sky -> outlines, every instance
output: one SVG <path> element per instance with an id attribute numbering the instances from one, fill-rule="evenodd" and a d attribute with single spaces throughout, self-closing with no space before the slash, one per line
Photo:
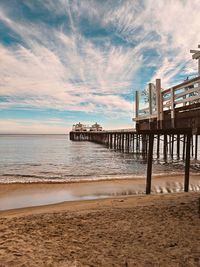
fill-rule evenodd
<path id="1" fill-rule="evenodd" d="M 166 88 L 189 77 L 197 74 L 197 62 L 191 59 L 190 49 L 196 49 L 199 43 L 200 11 L 200 0 L 194 0 L 42 0 L 0 0 L 0 134 L 16 134 L 20 133 L 33 134 L 37 133 L 52 134 L 64 134 L 71 130 L 72 124 L 80 122 L 87 124 L 99 123 L 106 129 L 133 128 L 132 118 L 134 114 L 134 90 L 146 90 L 148 82 L 155 82 L 155 78 L 161 78 L 162 88 Z"/>

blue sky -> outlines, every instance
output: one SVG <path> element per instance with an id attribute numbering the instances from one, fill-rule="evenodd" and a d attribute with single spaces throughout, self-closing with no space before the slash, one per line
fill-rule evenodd
<path id="1" fill-rule="evenodd" d="M 167 88 L 172 84 L 183 80 L 189 75 L 195 75 L 197 70 L 196 62 L 191 59 L 190 49 L 195 49 L 199 43 L 198 35 L 200 24 L 200 0 L 100 0 L 42 0 L 0 0 L 0 133 L 65 133 L 70 130 L 72 124 L 80 121 L 89 124 L 99 122 L 107 129 L 130 128 L 134 126 L 132 122 L 134 101 L 133 90 L 144 90 L 149 82 L 154 82 L 156 78 L 162 78 L 162 87 Z"/>

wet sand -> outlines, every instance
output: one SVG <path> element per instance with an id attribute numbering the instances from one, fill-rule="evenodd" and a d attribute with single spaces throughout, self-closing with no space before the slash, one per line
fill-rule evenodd
<path id="1" fill-rule="evenodd" d="M 136 178 L 128 179 L 123 179 L 107 180 L 75 182 L 61 183 L 38 183 L 22 184 L 18 183 L 14 184 L 0 184 L 0 211 L 2 210 L 19 208 L 44 205 L 58 203 L 65 201 L 85 200 L 90 199 L 104 198 L 129 195 L 140 195 L 145 193 L 145 178 Z M 184 180 L 183 175 L 171 175 L 169 176 L 155 176 L 152 180 L 152 193 L 160 193 L 179 192 L 183 191 L 184 186 L 183 181 Z M 190 179 L 190 190 L 195 191 L 200 191 L 200 175 L 192 175 Z"/>
<path id="2" fill-rule="evenodd" d="M 200 220 L 198 211 L 200 193 L 177 193 L 173 194 L 128 197 L 98 200 L 67 202 L 60 204 L 6 211 L 0 212 L 0 267 L 17 266 L 99 266 L 200 266 Z"/>

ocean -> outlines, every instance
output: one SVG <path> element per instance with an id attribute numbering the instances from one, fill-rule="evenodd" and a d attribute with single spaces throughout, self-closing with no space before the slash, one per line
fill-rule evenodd
<path id="1" fill-rule="evenodd" d="M 0 135 L 0 182 L 1 186 L 0 195 L 0 211 L 10 209 L 51 204 L 66 201 L 70 201 L 103 198 L 118 196 L 144 194 L 145 192 L 146 160 L 140 155 L 124 153 L 110 149 L 105 146 L 99 144 L 88 142 L 75 142 L 69 140 L 69 135 Z M 152 193 L 159 193 L 182 192 L 184 188 L 183 176 L 173 176 L 184 172 L 184 162 L 176 159 L 172 162 L 164 162 L 161 156 L 159 160 L 156 159 L 156 151 L 154 151 L 153 174 L 159 176 L 152 180 Z M 190 180 L 190 190 L 195 191 L 200 191 L 200 185 L 199 174 Z M 199 173 L 199 161 L 192 162 L 191 172 Z M 84 183 L 76 183 L 74 182 L 84 181 Z M 89 181 L 99 181 L 91 183 Z"/>
<path id="2" fill-rule="evenodd" d="M 135 177 L 144 177 L 146 173 L 146 160 L 139 156 L 134 154 L 122 153 L 108 148 L 99 144 L 88 142 L 74 142 L 69 140 L 69 136 L 67 135 L 0 135 L 0 183 L 13 183 L 18 182 L 22 183 L 41 182 L 62 182 L 86 180 L 114 179 L 124 177 L 130 178 Z M 172 163 L 163 162 L 161 158 L 159 161 L 154 160 L 153 169 L 153 174 L 174 173 L 184 172 L 184 165 L 182 161 L 176 161 Z M 193 170 L 199 170 L 198 163 Z"/>

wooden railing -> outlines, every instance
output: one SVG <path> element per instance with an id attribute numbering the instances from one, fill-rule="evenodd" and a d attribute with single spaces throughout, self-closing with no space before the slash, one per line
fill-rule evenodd
<path id="1" fill-rule="evenodd" d="M 164 111 L 169 110 L 171 111 L 171 119 L 175 119 L 175 112 L 176 108 L 177 108 L 193 104 L 193 103 L 200 102 L 200 75 L 198 77 L 191 79 L 165 90 L 161 89 L 161 79 L 156 79 L 155 85 L 150 83 L 148 87 L 148 106 L 143 108 L 139 107 L 140 100 L 138 91 L 136 91 L 135 102 L 136 108 L 136 112 L 135 120 L 136 122 L 142 120 L 149 119 L 147 120 L 157 119 L 158 121 L 162 121 L 164 117 Z M 153 102 L 156 102 L 155 106 L 153 109 Z M 156 97 L 156 101 L 155 100 Z"/>

